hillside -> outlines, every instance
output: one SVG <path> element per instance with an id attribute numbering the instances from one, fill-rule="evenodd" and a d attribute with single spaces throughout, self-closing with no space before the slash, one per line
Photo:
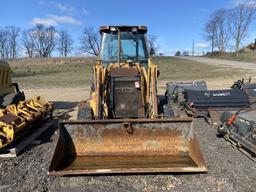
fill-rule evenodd
<path id="1" fill-rule="evenodd" d="M 21 59 L 9 61 L 13 72 L 14 81 L 18 82 L 22 88 L 31 89 L 65 87 L 88 87 L 91 76 L 90 74 L 92 65 L 94 62 L 95 58 L 89 57 L 80 57 L 76 58 L 57 58 L 35 59 Z M 232 69 L 233 73 L 229 73 L 228 77 L 226 73 L 230 71 L 230 69 L 226 67 L 209 65 L 194 61 L 188 61 L 184 59 L 173 57 L 158 57 L 153 59 L 159 66 L 160 73 L 159 80 L 159 84 L 160 88 L 165 88 L 165 83 L 169 81 L 182 81 L 205 80 L 211 85 L 212 84 L 217 85 L 216 81 L 220 81 L 218 88 L 232 84 L 233 81 L 244 76 L 245 71 L 236 69 Z"/>
<path id="2" fill-rule="evenodd" d="M 253 43 L 250 44 L 244 47 L 239 50 L 238 54 L 237 54 L 234 52 L 226 52 L 221 54 L 217 51 L 216 51 L 212 53 L 208 53 L 204 56 L 207 57 L 219 59 L 224 59 L 229 60 L 240 61 L 256 63 L 256 45 Z"/>

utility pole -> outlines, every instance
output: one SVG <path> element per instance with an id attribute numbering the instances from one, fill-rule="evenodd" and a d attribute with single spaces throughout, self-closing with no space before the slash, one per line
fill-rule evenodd
<path id="1" fill-rule="evenodd" d="M 193 38 L 192 51 L 192 56 L 194 56 L 194 40 Z"/>
<path id="2" fill-rule="evenodd" d="M 255 40 L 253 50 L 253 56 L 255 56 L 256 48 L 256 38 Z"/>

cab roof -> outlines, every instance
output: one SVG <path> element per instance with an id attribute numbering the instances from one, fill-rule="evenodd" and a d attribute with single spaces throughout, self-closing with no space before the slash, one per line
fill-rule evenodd
<path id="1" fill-rule="evenodd" d="M 100 28 L 100 32 L 108 32 L 112 31 L 116 28 L 117 28 L 121 31 L 138 31 L 143 33 L 147 33 L 147 27 L 145 26 L 140 25 L 138 26 L 121 25 L 115 25 L 117 26 L 101 26 Z"/>

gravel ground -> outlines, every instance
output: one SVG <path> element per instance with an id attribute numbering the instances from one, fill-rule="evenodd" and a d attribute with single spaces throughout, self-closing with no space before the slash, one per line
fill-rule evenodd
<path id="1" fill-rule="evenodd" d="M 225 140 L 216 137 L 216 131 L 205 123 L 203 119 L 195 119 L 195 134 L 198 140 L 208 168 L 208 173 L 202 174 L 157 174 L 123 175 L 93 176 L 60 177 L 48 176 L 47 173 L 50 162 L 58 137 L 58 132 L 53 128 L 50 129 L 40 137 L 41 145 L 27 147 L 19 157 L 10 159 L 0 159 L 0 192 L 33 191 L 59 191 L 63 192 L 88 191 L 146 191 L 218 191 L 247 191 L 245 192 L 255 191 L 256 187 L 255 179 L 256 177 L 256 164 L 232 147 Z M 34 95 L 40 95 L 45 97 L 50 100 L 54 101 L 60 111 L 73 108 L 79 100 L 89 97 L 88 89 L 83 87 L 73 88 L 47 88 L 43 89 L 26 89 L 25 92 L 28 98 Z M 236 67 L 236 66 L 218 61 L 212 61 L 211 65 L 222 65 Z M 71 118 L 76 117 L 75 110 L 65 116 Z M 223 84 L 226 80 L 220 79 L 221 83 L 214 81 L 218 86 Z M 255 68 L 251 63 L 244 68 L 248 69 Z M 204 61 L 201 60 L 197 62 L 207 62 L 210 60 Z"/>
<path id="2" fill-rule="evenodd" d="M 208 173 L 202 174 L 157 174 L 135 175 L 87 176 L 65 177 L 60 177 L 48 176 L 47 172 L 53 151 L 59 134 L 52 128 L 46 133 L 41 136 L 42 144 L 37 146 L 29 146 L 19 157 L 11 159 L 0 159 L 0 191 L 6 192 L 11 191 L 60 191 L 64 192 L 69 191 L 147 191 L 235 191 L 255 191 L 256 183 L 254 183 L 256 176 L 256 164 L 243 155 L 238 151 L 232 147 L 222 139 L 216 137 L 216 131 L 208 126 L 202 119 L 195 119 L 195 133 L 201 147 L 208 169 Z"/>

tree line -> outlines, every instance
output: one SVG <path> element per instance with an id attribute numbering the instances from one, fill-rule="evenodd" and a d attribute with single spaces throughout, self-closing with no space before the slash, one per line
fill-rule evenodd
<path id="1" fill-rule="evenodd" d="M 69 31 L 65 30 L 58 30 L 53 26 L 45 26 L 40 24 L 28 29 L 22 30 L 19 27 L 13 26 L 0 27 L 0 59 L 15 59 L 25 55 L 30 58 L 38 58 L 51 57 L 53 52 L 54 51 L 58 52 L 61 57 L 66 57 L 74 53 L 74 50 L 77 50 L 80 54 L 85 53 L 96 56 L 99 54 L 100 46 L 100 39 L 99 32 L 92 26 L 86 26 L 83 30 L 81 35 L 79 39 L 81 45 L 77 48 L 74 48 L 74 41 Z M 156 44 L 157 37 L 149 34 L 148 42 L 149 50 L 156 52 L 158 48 Z"/>
<path id="2" fill-rule="evenodd" d="M 238 54 L 240 48 L 245 39 L 248 37 L 249 29 L 252 23 L 255 18 L 256 8 L 255 3 L 241 3 L 236 6 L 230 9 L 221 9 L 217 10 L 211 14 L 209 19 L 203 28 L 203 35 L 204 39 L 210 43 L 211 47 L 211 52 L 214 52 L 216 50 L 221 54 L 225 53 L 228 48 L 231 50 L 235 50 L 236 54 Z"/>
<path id="3" fill-rule="evenodd" d="M 20 27 L 12 26 L 8 26 L 0 28 L 0 59 L 15 59 L 21 56 L 20 52 L 25 52 L 28 58 L 37 57 L 41 58 L 44 57 L 50 57 L 53 51 L 55 50 L 59 52 L 61 56 L 65 57 L 71 53 L 73 45 L 73 40 L 71 36 L 67 30 L 63 30 L 57 31 L 55 27 L 51 26 L 50 27 L 42 25 L 36 25 L 35 27 L 21 31 Z"/>

